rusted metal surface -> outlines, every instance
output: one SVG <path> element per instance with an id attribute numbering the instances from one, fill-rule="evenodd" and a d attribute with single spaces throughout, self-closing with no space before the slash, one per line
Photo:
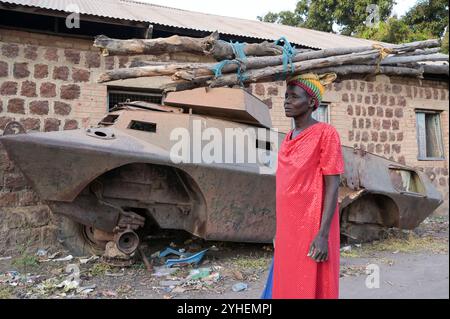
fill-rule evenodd
<path id="1" fill-rule="evenodd" d="M 269 110 L 264 102 L 244 90 L 239 89 L 221 88 L 198 88 L 192 90 L 176 92 L 169 92 L 164 100 L 164 104 L 173 106 L 177 106 L 185 108 L 192 108 L 194 113 L 221 118 L 232 121 L 269 128 L 273 127 Z"/>
<path id="2" fill-rule="evenodd" d="M 3 133 L 4 137 L 6 135 L 12 135 L 21 134 L 25 133 L 25 130 L 23 126 L 20 122 L 15 121 L 11 121 L 7 123 L 7 124 L 4 128 Z"/>
<path id="3" fill-rule="evenodd" d="M 111 112 L 114 111 L 123 110 L 121 109 L 136 110 L 143 109 L 159 111 L 163 112 L 182 113 L 183 113 L 183 108 L 179 108 L 165 105 L 160 105 L 143 101 L 133 101 L 131 102 L 126 102 L 120 103 L 110 110 Z"/>
<path id="4" fill-rule="evenodd" d="M 148 272 L 152 273 L 153 271 L 153 267 L 152 265 L 147 258 L 142 247 L 143 246 L 139 246 L 139 252 L 144 263 Z"/>
<path id="5" fill-rule="evenodd" d="M 118 233 L 118 229 L 140 230 L 145 223 L 157 225 L 160 229 L 181 229 L 208 240 L 217 240 L 251 242 L 271 242 L 275 232 L 275 171 L 268 173 L 261 170 L 265 163 L 174 163 L 170 158 L 171 147 L 177 142 L 170 139 L 171 132 L 178 128 L 184 128 L 193 135 L 194 120 L 200 121 L 202 128 L 216 128 L 222 133 L 228 128 L 252 128 L 249 125 L 198 114 L 170 112 L 148 109 L 124 109 L 112 111 L 104 117 L 117 116 L 112 119 L 104 119 L 98 127 L 85 130 L 9 135 L 0 138 L 10 157 L 20 168 L 43 200 L 47 201 L 53 212 L 65 215 L 85 225 L 109 233 Z M 342 147 L 346 171 L 341 177 L 341 184 L 339 193 L 342 233 L 350 238 L 365 240 L 373 239 L 382 228 L 391 227 L 410 229 L 414 228 L 436 209 L 442 201 L 442 196 L 425 175 L 413 169 L 378 156 L 348 147 Z M 129 125 L 134 121 L 151 124 L 149 132 Z M 277 132 L 277 143 L 280 144 L 285 135 Z"/>

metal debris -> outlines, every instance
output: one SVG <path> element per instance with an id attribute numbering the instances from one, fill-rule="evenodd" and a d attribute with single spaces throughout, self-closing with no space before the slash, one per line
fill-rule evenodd
<path id="1" fill-rule="evenodd" d="M 232 290 L 235 292 L 238 292 L 243 291 L 248 289 L 248 285 L 245 283 L 239 282 L 241 283 L 237 283 L 232 286 Z"/>
<path id="2" fill-rule="evenodd" d="M 170 287 L 174 286 L 173 287 L 183 284 L 185 282 L 182 280 L 167 280 L 165 281 L 160 281 L 159 284 L 161 286 L 166 286 Z"/>
<path id="3" fill-rule="evenodd" d="M 36 256 L 41 257 L 43 257 L 47 256 L 48 252 L 46 249 L 41 248 L 37 250 L 36 255 Z"/>
<path id="4" fill-rule="evenodd" d="M 86 287 L 81 287 L 77 288 L 76 292 L 80 294 L 80 293 L 83 294 L 88 294 L 92 292 L 93 292 L 96 287 L 96 286 L 94 283 L 93 285 L 85 286 Z"/>
<path id="5" fill-rule="evenodd" d="M 86 264 L 90 262 L 91 261 L 93 261 L 99 259 L 99 256 L 94 255 L 88 258 L 79 258 L 80 263 L 82 264 Z"/>
<path id="6" fill-rule="evenodd" d="M 147 257 L 146 257 L 142 247 L 141 246 L 137 249 L 139 249 L 139 252 L 146 267 L 147 271 L 152 272 L 153 268 L 152 264 L 148 261 Z"/>

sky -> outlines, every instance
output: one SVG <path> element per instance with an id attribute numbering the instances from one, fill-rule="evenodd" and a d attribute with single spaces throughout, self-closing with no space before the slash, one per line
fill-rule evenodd
<path id="1" fill-rule="evenodd" d="M 136 0 L 138 1 L 151 3 L 171 7 L 188 10 L 213 14 L 255 20 L 257 16 L 264 16 L 268 11 L 276 12 L 284 10 L 294 10 L 297 0 L 214 0 L 192 0 L 188 1 L 184 0 Z M 397 4 L 394 8 L 393 13 L 399 16 L 403 15 L 406 11 L 416 3 L 416 0 L 397 0 Z"/>

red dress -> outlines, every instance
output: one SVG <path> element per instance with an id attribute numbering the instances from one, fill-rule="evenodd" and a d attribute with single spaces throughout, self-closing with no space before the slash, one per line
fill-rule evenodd
<path id="1" fill-rule="evenodd" d="M 318 263 L 307 256 L 310 245 L 320 228 L 325 190 L 323 175 L 337 175 L 344 172 L 344 165 L 339 135 L 334 127 L 326 123 L 319 122 L 307 128 L 291 140 L 292 130 L 285 138 L 279 150 L 276 178 L 276 228 L 272 298 L 277 299 L 303 298 L 307 299 L 338 298 L 339 294 L 339 249 L 340 243 L 339 212 L 337 204 L 329 235 L 329 253 L 327 262 Z"/>

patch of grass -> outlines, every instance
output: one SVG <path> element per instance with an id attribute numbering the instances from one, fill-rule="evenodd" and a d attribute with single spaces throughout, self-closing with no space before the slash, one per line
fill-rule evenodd
<path id="1" fill-rule="evenodd" d="M 378 252 L 404 253 L 419 252 L 425 251 L 436 254 L 441 254 L 448 253 L 448 241 L 445 239 L 440 239 L 433 237 L 420 237 L 411 233 L 406 236 L 406 238 L 399 238 L 391 237 L 384 240 L 378 241 L 371 243 L 364 244 L 360 247 L 356 247 L 352 246 L 352 251 L 341 252 L 341 257 L 357 258 L 360 257 L 368 257 Z"/>
<path id="2" fill-rule="evenodd" d="M 108 265 L 103 263 L 95 263 L 93 267 L 89 269 L 89 273 L 93 276 L 101 276 L 105 275 L 106 272 L 111 270 L 112 269 L 111 266 Z"/>
<path id="3" fill-rule="evenodd" d="M 41 296 L 49 296 L 57 292 L 58 288 L 56 287 L 63 279 L 62 275 L 58 277 L 56 277 L 50 278 L 45 280 L 39 284 L 31 288 L 31 291 Z"/>
<path id="4" fill-rule="evenodd" d="M 4 287 L 0 287 L 0 299 L 10 299 L 14 298 L 13 291 L 13 289 L 11 287 L 7 286 L 2 286 Z"/>
<path id="5" fill-rule="evenodd" d="M 440 240 L 436 238 L 430 237 L 419 237 L 413 234 L 409 234 L 409 235 L 406 239 L 390 238 L 373 244 L 365 247 L 370 250 L 377 251 L 400 252 L 406 253 L 411 252 L 426 251 L 434 253 L 444 253 L 448 252 L 448 243 L 444 240 Z"/>
<path id="6" fill-rule="evenodd" d="M 38 260 L 36 256 L 26 254 L 14 260 L 13 259 L 12 265 L 19 268 L 24 269 L 26 272 L 29 268 L 30 269 L 34 268 L 38 266 Z"/>
<path id="7" fill-rule="evenodd" d="M 242 269 L 253 269 L 268 268 L 270 263 L 270 258 L 266 257 L 256 257 L 258 258 L 250 257 L 246 257 L 248 256 L 242 257 L 240 256 L 232 260 L 233 265 L 234 265 Z"/>
<path id="8" fill-rule="evenodd" d="M 144 263 L 142 262 L 137 262 L 139 263 L 134 263 L 131 267 L 131 269 L 139 270 L 146 269 L 146 267 Z"/>
<path id="9" fill-rule="evenodd" d="M 34 255 L 28 253 L 26 249 L 28 245 L 22 245 L 17 248 L 20 256 L 12 261 L 12 265 L 21 269 L 25 271 L 25 272 L 38 266 L 38 258 Z"/>
<path id="10" fill-rule="evenodd" d="M 351 251 L 345 251 L 340 253 L 341 258 L 342 257 L 351 258 L 357 258 L 361 256 L 361 253 L 355 250 L 357 249 L 353 248 L 353 246 Z"/>

